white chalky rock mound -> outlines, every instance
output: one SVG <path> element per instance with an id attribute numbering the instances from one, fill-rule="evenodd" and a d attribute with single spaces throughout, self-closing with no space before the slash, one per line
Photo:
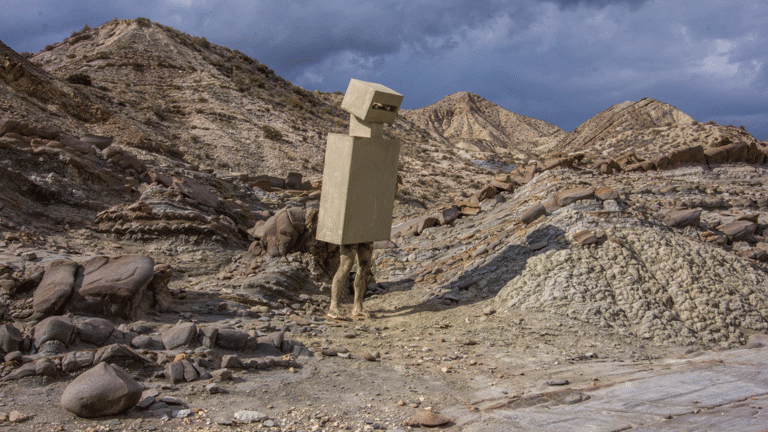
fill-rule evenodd
<path id="1" fill-rule="evenodd" d="M 727 342 L 741 344 L 747 341 L 741 330 L 765 332 L 768 328 L 768 277 L 745 260 L 728 252 L 653 228 L 616 230 L 604 243 L 587 247 L 572 245 L 566 249 L 548 251 L 529 259 L 521 273 L 509 281 L 497 295 L 497 307 L 547 311 L 577 319 L 622 333 L 629 332 L 660 345 L 701 343 L 714 344 Z"/>

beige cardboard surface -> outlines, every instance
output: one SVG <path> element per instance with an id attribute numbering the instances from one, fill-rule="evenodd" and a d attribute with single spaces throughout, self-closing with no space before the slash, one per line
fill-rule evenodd
<path id="1" fill-rule="evenodd" d="M 335 244 L 348 244 L 386 240 L 390 238 L 392 215 L 396 190 L 398 160 L 400 147 L 399 141 L 356 137 L 338 134 L 329 134 L 327 144 L 317 232 L 317 239 Z"/>
<path id="2" fill-rule="evenodd" d="M 341 105 L 342 109 L 355 115 L 364 121 L 374 123 L 386 123 L 390 124 L 394 122 L 403 99 L 402 95 L 387 87 L 380 84 L 368 82 L 352 79 L 348 87 Z"/>
<path id="3" fill-rule="evenodd" d="M 374 123 L 362 121 L 361 119 L 353 114 L 350 114 L 349 135 L 358 137 L 375 138 L 379 138 L 383 136 L 383 123 Z"/>

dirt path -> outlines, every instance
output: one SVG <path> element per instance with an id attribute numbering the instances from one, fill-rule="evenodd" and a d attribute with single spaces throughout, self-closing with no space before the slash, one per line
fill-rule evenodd
<path id="1" fill-rule="evenodd" d="M 325 320 L 321 309 L 302 317 L 312 324 L 300 333 L 286 333 L 286 338 L 299 340 L 316 353 L 312 358 L 299 357 L 302 369 L 236 370 L 232 381 L 215 382 L 221 392 L 210 394 L 204 380 L 170 386 L 165 378 L 154 376 L 159 369 L 130 371 L 158 398 L 171 397 L 167 405 L 158 409 L 134 409 L 116 418 L 89 420 L 77 418 L 59 407 L 59 397 L 73 376 L 50 379 L 35 377 L 0 384 L 2 412 L 18 411 L 32 418 L 18 424 L 2 423 L 3 430 L 111 431 L 134 430 L 281 430 L 285 431 L 352 430 L 403 430 L 418 411 L 424 409 L 448 415 L 453 421 L 442 430 L 458 431 L 487 420 L 492 411 L 527 396 L 569 388 L 604 386 L 651 367 L 653 359 L 684 354 L 685 349 L 663 349 L 646 346 L 584 323 L 554 315 L 508 311 L 496 312 L 487 300 L 464 305 L 432 299 L 417 284 L 406 290 L 393 290 L 370 297 L 365 303 L 374 318 L 343 321 Z M 175 306 L 153 320 L 171 324 L 193 309 L 199 321 L 227 320 L 219 316 L 198 314 L 218 301 L 215 296 L 178 295 Z M 233 421 L 234 413 L 245 410 L 265 413 L 269 420 L 250 424 Z M 239 316 L 232 321 L 245 330 L 256 328 L 266 322 L 257 318 Z M 175 418 L 184 409 L 193 410 L 188 418 Z M 345 302 L 343 311 L 349 313 L 350 303 Z M 245 359 L 249 353 L 238 353 Z"/>

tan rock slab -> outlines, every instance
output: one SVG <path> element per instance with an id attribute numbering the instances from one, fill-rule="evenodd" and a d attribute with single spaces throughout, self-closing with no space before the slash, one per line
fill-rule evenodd
<path id="1" fill-rule="evenodd" d="M 44 275 L 42 280 L 33 294 L 33 319 L 40 319 L 52 315 L 62 308 L 72 294 L 76 279 L 78 270 L 80 266 L 76 262 L 68 260 L 55 260 L 46 266 Z"/>
<path id="2" fill-rule="evenodd" d="M 601 201 L 611 200 L 615 200 L 619 199 L 619 195 L 616 191 L 609 187 L 605 186 L 602 186 L 595 189 L 594 193 L 596 198 Z"/>
<path id="3" fill-rule="evenodd" d="M 597 243 L 599 239 L 597 235 L 590 230 L 586 229 L 577 232 L 572 235 L 572 239 L 576 242 L 583 246 L 591 244 Z"/>
<path id="4" fill-rule="evenodd" d="M 556 193 L 554 197 L 558 205 L 562 207 L 570 204 L 580 200 L 591 198 L 594 196 L 594 189 L 586 188 L 574 188 L 568 190 Z"/>
<path id="5" fill-rule="evenodd" d="M 74 292 L 68 306 L 70 311 L 87 315 L 102 315 L 110 317 L 133 318 L 138 311 L 142 297 L 148 285 L 154 277 L 154 261 L 151 257 L 142 255 L 128 255 L 115 257 L 97 256 L 84 263 L 84 273 L 82 285 Z"/>
<path id="6" fill-rule="evenodd" d="M 664 219 L 664 224 L 670 227 L 698 226 L 700 222 L 700 218 L 702 211 L 698 209 L 688 209 L 686 210 L 678 210 L 669 212 Z"/>
<path id="7" fill-rule="evenodd" d="M 521 222 L 525 224 L 529 224 L 533 222 L 542 216 L 546 215 L 546 210 L 544 206 L 543 206 L 541 202 L 537 202 L 537 203 L 525 210 L 521 217 Z"/>

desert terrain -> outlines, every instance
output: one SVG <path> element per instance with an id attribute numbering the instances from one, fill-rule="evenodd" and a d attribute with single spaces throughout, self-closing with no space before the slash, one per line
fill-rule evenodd
<path id="1" fill-rule="evenodd" d="M 17 53 L 0 42 L 0 355 L 0 430 L 100 431 L 151 430 L 397 431 L 433 427 L 453 431 L 552 430 L 699 430 L 726 425 L 718 417 L 726 408 L 741 430 L 759 430 L 768 390 L 760 367 L 768 340 L 768 142 L 757 140 L 742 127 L 694 119 L 667 103 L 650 99 L 622 102 L 602 111 L 570 133 L 548 123 L 505 110 L 480 96 L 461 91 L 423 109 L 403 110 L 384 136 L 402 142 L 391 240 L 375 243 L 373 276 L 364 299 L 370 319 L 328 319 L 331 280 L 338 264 L 338 247 L 314 240 L 327 133 L 346 133 L 350 117 L 340 108 L 344 94 L 306 90 L 285 80 L 254 58 L 140 17 L 85 28 L 37 53 Z M 117 394 L 138 382 L 137 400 L 85 402 L 69 397 L 74 381 L 101 364 L 116 365 L 129 376 L 105 393 Z M 656 408 L 582 408 L 635 398 L 639 407 L 646 394 L 616 391 L 655 380 L 673 387 L 645 392 L 666 397 Z M 682 375 L 687 385 L 708 387 L 724 397 L 669 403 Z M 119 413 L 78 417 L 72 411 L 115 407 L 128 403 Z M 351 294 L 344 293 L 342 313 L 351 314 Z"/>

